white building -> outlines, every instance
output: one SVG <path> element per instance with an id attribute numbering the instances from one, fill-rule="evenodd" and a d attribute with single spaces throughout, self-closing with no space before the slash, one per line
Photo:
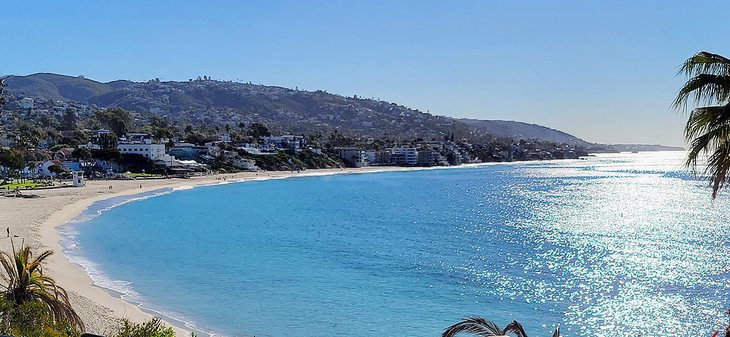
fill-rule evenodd
<path id="1" fill-rule="evenodd" d="M 33 109 L 34 107 L 34 100 L 31 98 L 24 98 L 20 100 L 20 107 L 23 109 Z"/>
<path id="2" fill-rule="evenodd" d="M 282 135 L 280 136 L 269 136 L 263 137 L 265 144 L 271 144 L 275 145 L 279 149 L 285 150 L 288 149 L 293 150 L 297 150 L 304 147 L 306 143 L 304 136 L 288 135 Z"/>
<path id="3" fill-rule="evenodd" d="M 133 143 L 119 143 L 118 148 L 119 152 L 123 154 L 139 154 L 154 161 L 157 160 L 165 160 L 165 144 L 149 143 L 139 143 L 141 144 Z"/>
<path id="4" fill-rule="evenodd" d="M 232 164 L 237 168 L 252 171 L 258 171 L 259 169 L 256 165 L 256 164 L 255 160 L 247 159 L 237 158 L 233 160 Z"/>
<path id="5" fill-rule="evenodd" d="M 394 162 L 398 165 L 415 166 L 418 164 L 418 152 L 416 148 L 410 147 L 396 147 L 392 149 L 392 158 Z"/>
<path id="6" fill-rule="evenodd" d="M 121 138 L 117 146 L 118 151 L 122 154 L 139 154 L 153 161 L 160 161 L 164 162 L 166 166 L 172 166 L 176 159 L 172 156 L 166 154 L 165 144 L 157 143 L 153 143 L 151 135 L 143 134 L 130 134 L 125 138 Z"/>

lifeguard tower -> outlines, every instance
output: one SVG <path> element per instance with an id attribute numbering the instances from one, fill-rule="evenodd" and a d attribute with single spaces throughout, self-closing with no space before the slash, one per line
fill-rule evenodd
<path id="1" fill-rule="evenodd" d="M 75 187 L 84 187 L 85 185 L 85 183 L 83 177 L 83 172 L 79 172 L 75 171 L 72 174 L 72 186 Z"/>

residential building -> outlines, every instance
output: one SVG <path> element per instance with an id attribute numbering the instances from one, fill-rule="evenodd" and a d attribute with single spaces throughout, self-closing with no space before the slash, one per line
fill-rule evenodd
<path id="1" fill-rule="evenodd" d="M 426 147 L 418 150 L 417 155 L 417 160 L 418 166 L 430 167 L 431 166 L 438 165 L 440 162 L 440 153 L 431 149 Z"/>
<path id="2" fill-rule="evenodd" d="M 265 144 L 271 144 L 275 145 L 277 149 L 284 150 L 298 150 L 302 148 L 306 145 L 306 141 L 304 136 L 288 135 L 284 135 L 280 136 L 271 136 L 263 137 Z"/>
<path id="3" fill-rule="evenodd" d="M 402 146 L 400 147 L 396 147 L 392 149 L 392 160 L 396 165 L 411 166 L 418 166 L 418 152 L 416 148 L 410 147 Z"/>
<path id="4" fill-rule="evenodd" d="M 344 149 L 339 149 L 338 153 L 340 158 L 344 160 L 346 164 L 356 167 L 361 167 L 368 166 L 368 158 L 366 154 L 366 151 L 357 149 L 349 148 L 342 148 Z"/>

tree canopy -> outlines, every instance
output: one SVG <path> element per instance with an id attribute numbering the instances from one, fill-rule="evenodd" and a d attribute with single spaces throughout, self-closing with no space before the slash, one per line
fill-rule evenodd
<path id="1" fill-rule="evenodd" d="M 95 116 L 102 126 L 106 127 L 117 135 L 120 136 L 126 135 L 132 125 L 132 115 L 127 111 L 120 108 L 110 108 L 105 110 L 99 110 L 95 112 Z"/>

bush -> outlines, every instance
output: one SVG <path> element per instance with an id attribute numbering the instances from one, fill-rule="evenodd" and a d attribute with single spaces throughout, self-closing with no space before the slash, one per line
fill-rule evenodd
<path id="1" fill-rule="evenodd" d="M 80 333 L 74 330 L 72 326 L 63 322 L 53 322 L 52 316 L 45 305 L 41 303 L 32 301 L 17 305 L 13 302 L 0 296 L 0 334 L 15 336 L 34 337 L 78 337 Z"/>
<path id="2" fill-rule="evenodd" d="M 132 323 L 126 319 L 122 320 L 120 329 L 114 337 L 176 337 L 171 327 L 166 327 L 159 317 L 157 317 L 149 321 L 139 324 Z"/>

